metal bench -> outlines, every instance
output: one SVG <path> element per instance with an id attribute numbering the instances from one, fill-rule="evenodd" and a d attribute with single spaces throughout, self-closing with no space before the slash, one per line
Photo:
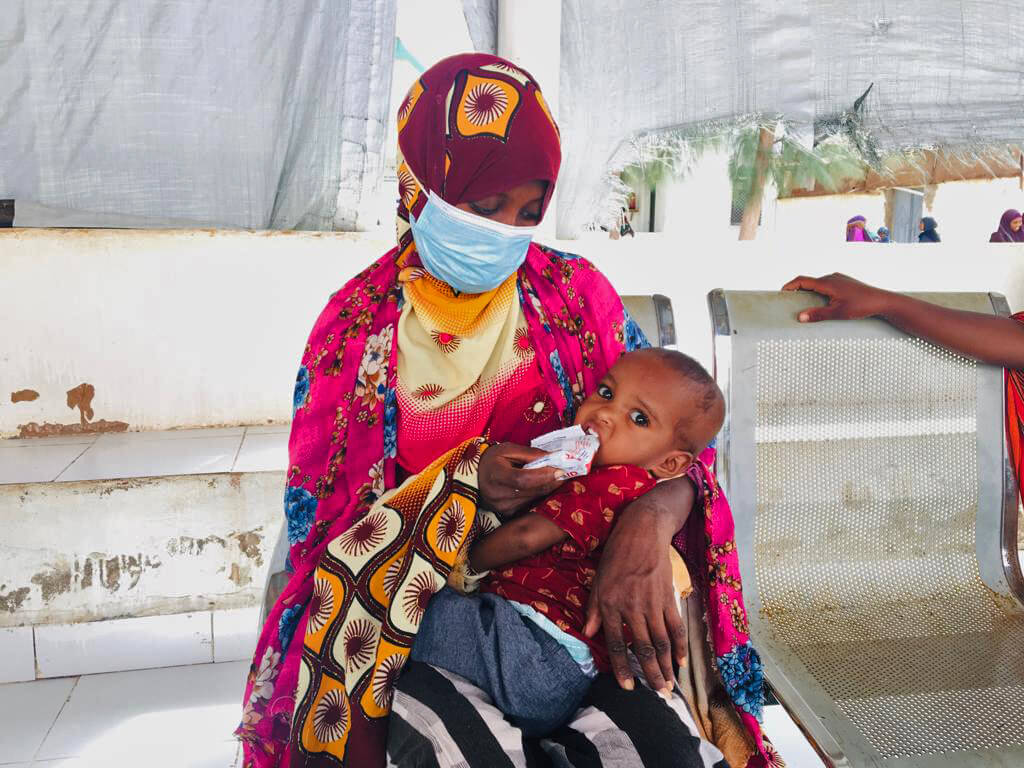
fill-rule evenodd
<path id="1" fill-rule="evenodd" d="M 623 303 L 629 313 L 644 332 L 651 344 L 662 346 L 674 345 L 676 341 L 673 312 L 670 299 L 662 295 L 655 294 L 650 296 L 622 296 Z M 275 546 L 272 553 L 264 593 L 258 628 L 261 629 L 267 615 L 286 585 L 289 575 L 286 571 L 286 560 L 289 548 L 286 523 L 282 522 Z"/>
<path id="2" fill-rule="evenodd" d="M 719 441 L 718 475 L 733 507 L 752 638 L 762 655 L 769 685 L 828 765 L 897 768 L 1024 766 L 1024 588 L 1016 545 L 1017 487 L 1006 454 L 1002 373 L 901 333 L 878 319 L 800 325 L 797 311 L 825 300 L 812 294 L 714 291 L 708 296 L 714 331 L 716 376 L 727 397 L 727 419 Z M 1006 299 L 996 294 L 933 294 L 922 298 L 961 309 L 1007 315 Z"/>

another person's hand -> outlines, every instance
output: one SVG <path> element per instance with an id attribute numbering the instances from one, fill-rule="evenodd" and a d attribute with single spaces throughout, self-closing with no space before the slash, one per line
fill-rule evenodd
<path id="1" fill-rule="evenodd" d="M 621 687 L 631 691 L 634 686 L 622 624 L 628 626 L 633 639 L 632 649 L 651 688 L 668 693 L 674 684 L 673 659 L 682 665 L 687 655 L 687 634 L 677 608 L 668 551 L 675 533 L 683 526 L 694 503 L 695 491 L 691 482 L 684 477 L 662 483 L 629 505 L 620 515 L 605 545 L 588 603 L 584 633 L 591 637 L 603 626 L 613 673 Z"/>
<path id="2" fill-rule="evenodd" d="M 803 290 L 816 292 L 827 297 L 830 301 L 826 306 L 809 308 L 800 312 L 798 318 L 800 322 L 816 322 L 824 320 L 861 318 L 884 314 L 891 293 L 838 273 L 818 278 L 799 276 L 784 285 L 782 290 L 789 291 Z"/>
<path id="3" fill-rule="evenodd" d="M 565 478 L 564 473 L 552 467 L 528 470 L 522 469 L 523 465 L 546 455 L 544 451 L 512 443 L 500 443 L 488 448 L 481 457 L 478 478 L 479 489 L 483 505 L 502 516 L 506 516 L 515 512 L 541 497 L 548 495 L 561 485 Z"/>

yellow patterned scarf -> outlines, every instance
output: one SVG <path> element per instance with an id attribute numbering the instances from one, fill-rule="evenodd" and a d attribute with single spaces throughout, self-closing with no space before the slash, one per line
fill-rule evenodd
<path id="1" fill-rule="evenodd" d="M 494 403 L 518 384 L 532 363 L 534 354 L 518 298 L 515 273 L 493 291 L 482 294 L 455 294 L 447 285 L 418 268 L 404 268 L 401 275 L 405 300 L 398 324 L 398 385 L 396 393 L 402 427 L 398 450 L 400 464 L 415 472 L 438 455 L 434 445 L 440 435 L 447 435 L 446 443 L 482 433 L 487 416 L 494 412 Z"/>

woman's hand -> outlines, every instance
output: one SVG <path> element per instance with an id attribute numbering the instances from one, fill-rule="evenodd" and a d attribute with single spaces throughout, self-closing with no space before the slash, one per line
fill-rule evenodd
<path id="1" fill-rule="evenodd" d="M 669 691 L 674 683 L 673 658 L 680 664 L 686 659 L 687 641 L 686 631 L 677 609 L 668 552 L 673 536 L 685 523 L 695 499 L 695 491 L 691 482 L 684 477 L 662 483 L 626 507 L 620 516 L 605 545 L 587 607 L 586 636 L 593 636 L 602 625 L 613 672 L 621 687 L 632 691 L 634 684 L 622 628 L 625 622 L 633 636 L 633 651 L 641 665 L 648 683 L 657 691 Z"/>
<path id="2" fill-rule="evenodd" d="M 479 491 L 483 505 L 502 516 L 510 515 L 538 498 L 548 495 L 563 483 L 566 477 L 561 471 L 551 467 L 524 471 L 523 465 L 546 455 L 544 451 L 512 443 L 501 443 L 488 448 L 481 457 L 478 476 Z"/>
<path id="3" fill-rule="evenodd" d="M 830 301 L 826 306 L 809 308 L 801 312 L 798 317 L 800 322 L 813 322 L 836 319 L 853 319 L 885 314 L 893 294 L 861 282 L 839 273 L 817 278 L 799 276 L 784 285 L 782 290 L 789 291 L 803 290 L 816 292 L 827 297 Z"/>

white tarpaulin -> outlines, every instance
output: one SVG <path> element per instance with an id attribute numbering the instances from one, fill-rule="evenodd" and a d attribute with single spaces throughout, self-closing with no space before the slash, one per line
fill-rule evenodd
<path id="1" fill-rule="evenodd" d="M 1024 135 L 1024 7 L 1006 0 L 778 0 L 774 2 L 699 0 L 672 2 L 649 0 L 562 0 L 560 115 L 565 157 L 559 184 L 559 235 L 568 236 L 608 211 L 607 170 L 630 160 L 628 142 L 634 137 L 673 131 L 706 131 L 739 119 L 781 119 L 808 145 L 813 134 L 847 133 L 867 159 L 910 148 L 940 147 L 979 153 L 987 146 L 1018 142 Z M 861 110 L 853 114 L 854 102 L 873 84 Z"/>
<path id="2" fill-rule="evenodd" d="M 396 0 L 3 0 L 0 12 L 0 197 L 43 204 L 33 211 L 68 209 L 106 214 L 96 219 L 108 225 L 118 218 L 256 228 L 353 229 L 366 192 L 379 179 L 391 81 Z M 77 214 L 71 221 L 89 222 L 89 214 Z"/>

